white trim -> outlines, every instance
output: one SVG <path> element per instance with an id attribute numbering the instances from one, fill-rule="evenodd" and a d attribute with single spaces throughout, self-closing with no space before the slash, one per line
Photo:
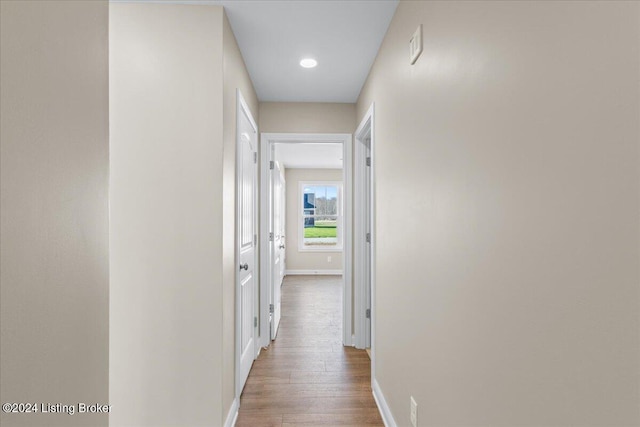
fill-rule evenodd
<path id="1" fill-rule="evenodd" d="M 367 149 L 365 139 L 371 135 L 371 115 L 366 114 L 354 134 L 354 218 L 356 219 L 353 232 L 354 236 L 354 271 L 353 275 L 354 289 L 354 331 L 355 339 L 354 344 L 356 348 L 362 349 L 366 348 L 367 319 L 365 313 L 368 306 L 367 298 L 368 290 L 368 284 L 367 277 L 370 273 L 371 265 L 367 258 L 370 249 L 366 239 L 366 233 L 371 231 L 370 218 L 364 221 L 366 213 L 371 211 L 370 206 L 365 206 L 371 199 L 365 194 L 367 175 L 370 171 L 371 166 L 366 166 Z"/>
<path id="2" fill-rule="evenodd" d="M 343 275 L 343 270 L 285 270 L 285 275 Z"/>
<path id="3" fill-rule="evenodd" d="M 343 205 L 344 231 L 342 256 L 343 264 L 343 343 L 346 347 L 352 345 L 352 233 L 352 134 L 280 133 L 262 133 L 260 141 L 261 149 L 261 158 L 260 162 L 261 172 L 260 227 L 260 242 L 269 242 L 269 163 L 271 155 L 271 148 L 274 143 L 343 143 Z M 260 290 L 261 300 L 260 304 L 261 320 L 261 346 L 267 346 L 271 343 L 267 334 L 263 332 L 263 324 L 268 329 L 268 310 L 270 302 L 269 289 Z M 261 282 L 267 287 L 271 269 L 269 247 L 272 245 L 262 244 L 260 253 L 261 261 Z"/>
<path id="4" fill-rule="evenodd" d="M 298 248 L 298 252 L 311 253 L 329 253 L 333 252 L 334 253 L 343 251 L 343 249 L 339 247 L 337 248 L 328 248 L 330 247 L 325 248 L 320 246 L 310 246 L 312 247 L 302 249 Z"/>
<path id="5" fill-rule="evenodd" d="M 348 346 L 352 346 L 353 342 L 352 335 L 352 295 L 353 291 L 352 274 L 353 269 L 352 264 L 353 252 L 352 254 L 353 242 L 353 170 L 353 139 L 350 133 L 343 144 L 343 187 L 344 191 L 343 198 L 345 202 L 344 207 L 344 228 L 346 231 L 343 241 L 343 284 L 343 345 Z"/>
<path id="6" fill-rule="evenodd" d="M 371 257 L 371 274 L 370 278 L 371 296 L 371 352 L 370 356 L 371 360 L 371 371 L 372 387 L 377 384 L 376 375 L 376 321 L 377 317 L 376 306 L 376 251 L 377 247 L 376 230 L 376 210 L 377 206 L 376 195 L 376 160 L 375 113 L 375 103 L 372 103 L 357 129 L 355 135 L 356 137 L 361 136 L 363 130 L 367 127 L 370 119 L 370 155 L 371 159 L 370 172 L 371 176 L 370 201 L 372 207 L 370 219 L 371 239 L 370 245 Z"/>
<path id="7" fill-rule="evenodd" d="M 238 164 L 240 145 L 238 141 L 240 133 L 240 122 L 239 117 L 243 114 L 247 117 L 256 134 L 256 142 L 258 145 L 258 128 L 250 109 L 244 99 L 240 90 L 236 88 L 236 97 L 237 101 L 236 112 L 236 133 L 235 137 L 236 151 L 236 162 L 235 217 L 236 221 L 235 226 L 235 241 L 234 270 L 236 273 L 234 281 L 235 310 L 235 400 L 239 402 L 242 389 L 240 383 L 241 382 L 240 375 L 241 341 L 241 326 L 240 309 L 241 299 L 239 293 L 238 277 L 236 268 L 239 264 L 240 257 L 239 232 L 240 214 L 239 210 L 238 195 L 239 170 Z M 256 290 L 260 288 L 258 259 L 259 241 L 254 249 L 254 268 L 258 269 L 257 275 L 254 271 Z M 258 229 L 258 216 L 259 212 L 257 206 L 257 190 L 254 194 L 255 218 L 254 230 Z M 256 328 L 253 328 L 254 360 L 256 353 L 255 348 L 259 345 L 256 333 Z M 255 292 L 254 311 L 255 316 L 258 312 L 258 292 Z M 258 187 L 257 177 L 257 173 L 254 175 L 256 188 Z M 256 152 L 258 148 L 256 145 Z"/>
<path id="8" fill-rule="evenodd" d="M 234 397 L 232 404 L 225 421 L 224 426 L 225 427 L 234 427 L 236 423 L 238 415 L 239 408 L 238 399 Z"/>
<path id="9" fill-rule="evenodd" d="M 354 346 L 361 349 L 366 347 L 369 333 L 370 339 L 372 366 L 372 379 L 375 368 L 375 348 L 374 344 L 375 326 L 375 240 L 375 181 L 374 104 L 372 104 L 362 119 L 354 135 L 355 166 L 354 177 L 354 218 L 363 218 L 367 209 L 369 213 L 369 230 L 366 221 L 358 221 L 354 231 L 354 333 L 355 337 Z M 365 182 L 368 173 L 370 181 L 369 196 L 369 210 L 364 206 L 367 199 L 365 192 Z M 370 166 L 365 166 L 366 153 L 365 140 L 368 136 L 370 140 L 369 145 Z M 369 324 L 366 318 L 367 298 L 370 293 L 371 301 L 371 318 Z M 370 232 L 370 243 L 366 242 L 366 232 Z M 370 259 L 368 263 L 366 257 L 369 250 Z M 369 289 L 366 279 L 369 275 Z"/>
<path id="10" fill-rule="evenodd" d="M 353 234 L 354 238 L 353 261 L 354 305 L 354 344 L 357 349 L 365 349 L 365 337 L 364 333 L 366 318 L 361 315 L 366 308 L 365 298 L 364 294 L 366 269 L 365 271 L 367 245 L 366 238 L 367 226 L 367 222 L 362 220 L 365 214 L 365 203 L 366 197 L 364 190 L 366 175 L 366 167 L 363 163 L 363 159 L 366 155 L 366 149 L 360 137 L 362 123 L 354 135 L 354 225 Z"/>
<path id="11" fill-rule="evenodd" d="M 343 209 L 344 203 L 343 198 L 344 194 L 342 181 L 324 180 L 326 181 L 299 181 L 297 198 L 298 197 L 297 205 L 298 215 L 296 231 L 298 235 L 297 242 L 299 252 L 338 252 L 343 250 L 344 243 L 344 220 Z M 306 246 L 304 243 L 304 232 L 301 232 L 304 227 L 304 208 L 301 209 L 303 202 L 304 187 L 308 186 L 335 186 L 337 189 L 337 238 L 337 244 L 333 246 L 311 245 Z"/>
<path id="12" fill-rule="evenodd" d="M 377 405 L 385 426 L 388 427 L 397 427 L 397 425 L 380 387 L 376 379 L 372 379 L 372 390 L 374 399 Z"/>
<path id="13" fill-rule="evenodd" d="M 371 241 L 370 245 L 371 255 L 371 274 L 370 278 L 371 306 L 371 336 L 370 340 L 371 344 L 371 378 L 376 379 L 375 371 L 376 363 L 376 332 L 377 315 L 376 304 L 376 285 L 377 235 L 376 212 L 377 207 L 376 190 L 376 147 L 375 124 L 375 103 L 372 103 L 366 115 L 371 115 L 371 132 L 370 151 L 371 163 L 370 202 L 372 207 L 370 220 L 371 234 Z"/>
<path id="14" fill-rule="evenodd" d="M 260 327 L 260 347 L 269 347 L 271 335 L 269 319 L 270 318 L 269 307 L 271 296 L 270 287 L 272 270 L 270 262 L 272 254 L 272 246 L 269 242 L 269 233 L 271 229 L 272 222 L 270 206 L 271 200 L 271 181 L 272 175 L 269 168 L 270 153 L 271 145 L 265 138 L 263 133 L 260 139 L 260 200 L 259 204 L 260 218 L 259 244 L 260 250 Z"/>
<path id="15" fill-rule="evenodd" d="M 346 141 L 351 139 L 352 135 L 350 134 L 339 133 L 335 134 L 325 133 L 262 133 L 261 135 L 263 139 L 267 140 L 273 143 L 345 143 Z"/>

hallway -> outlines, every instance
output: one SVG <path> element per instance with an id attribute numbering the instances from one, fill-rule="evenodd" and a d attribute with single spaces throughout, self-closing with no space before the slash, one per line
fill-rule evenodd
<path id="1" fill-rule="evenodd" d="M 236 426 L 240 427 L 318 425 L 382 426 L 383 424 L 371 392 L 370 361 L 365 351 L 341 346 L 341 300 L 342 284 L 339 276 L 286 276 L 282 288 L 282 317 L 277 338 L 268 349 L 262 351 L 253 366 L 243 392 Z"/>

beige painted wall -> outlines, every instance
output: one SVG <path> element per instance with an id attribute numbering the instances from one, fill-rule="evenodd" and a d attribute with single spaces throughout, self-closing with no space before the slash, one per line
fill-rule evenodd
<path id="1" fill-rule="evenodd" d="M 416 396 L 420 426 L 528 426 L 553 425 L 628 426 L 640 424 L 639 224 L 639 3 L 601 2 L 406 2 L 400 3 L 358 103 L 358 120 L 375 100 L 377 205 L 376 377 L 399 426 L 409 425 L 409 396 Z M 424 53 L 414 66 L 409 66 L 407 44 L 418 24 L 424 24 Z"/>
<path id="2" fill-rule="evenodd" d="M 223 300 L 222 304 L 223 326 L 223 417 L 227 416 L 235 395 L 235 287 L 236 261 L 235 244 L 236 236 L 235 232 L 236 220 L 236 124 L 237 102 L 236 88 L 240 90 L 253 115 L 254 120 L 258 121 L 258 100 L 233 33 L 225 13 L 223 31 L 224 97 L 223 114 L 224 118 L 223 127 L 224 152 L 223 165 L 223 198 L 222 202 L 223 216 Z"/>
<path id="3" fill-rule="evenodd" d="M 46 402 L 76 405 L 81 402 L 108 404 L 108 158 L 108 5 L 106 1 L 82 2 L 0 2 L 0 126 L 1 236 L 0 277 L 1 369 L 0 402 Z M 0 422 L 4 426 L 107 426 L 107 415 L 65 414 L 7 414 L 2 412 Z"/>
<path id="4" fill-rule="evenodd" d="M 269 133 L 353 133 L 356 114 L 355 104 L 337 103 L 293 103 L 271 102 L 260 102 L 259 106 L 260 123 L 259 121 L 260 132 Z"/>
<path id="5" fill-rule="evenodd" d="M 299 227 L 299 208 L 302 203 L 299 192 L 299 182 L 304 181 L 342 181 L 342 169 L 285 169 L 286 191 L 286 270 L 342 270 L 342 251 L 318 251 L 310 252 L 298 250 L 298 241 L 301 231 Z M 332 261 L 327 261 L 330 255 Z"/>
<path id="6" fill-rule="evenodd" d="M 220 425 L 225 415 L 222 405 L 223 363 L 223 185 L 224 173 L 223 150 L 223 10 L 220 6 L 111 3 L 110 8 L 110 55 L 111 185 L 110 400 L 114 408 L 109 420 L 111 426 Z"/>

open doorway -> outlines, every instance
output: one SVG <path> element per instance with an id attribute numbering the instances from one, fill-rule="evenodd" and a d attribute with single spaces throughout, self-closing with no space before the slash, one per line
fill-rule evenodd
<path id="1" fill-rule="evenodd" d="M 252 369 L 241 397 L 237 425 L 253 426 L 259 423 L 316 423 L 320 420 L 331 425 L 345 423 L 384 426 L 371 391 L 376 385 L 371 376 L 374 353 L 370 358 L 364 350 L 354 348 L 353 323 L 352 251 L 353 247 L 352 136 L 348 134 L 337 135 L 261 134 L 261 200 L 260 259 L 261 309 L 260 342 L 263 347 Z M 321 168 L 317 165 L 294 168 L 286 156 L 294 150 L 315 151 L 311 158 L 317 162 L 323 155 L 319 150 L 333 148 L 342 159 L 342 170 L 338 169 L 340 165 Z M 293 252 L 320 255 L 320 264 L 312 267 L 296 264 Z M 278 209 L 284 210 L 284 226 Z M 311 170 L 323 175 L 306 175 Z M 289 207 L 282 208 L 282 198 Z M 304 396 L 323 396 L 318 399 Z M 280 280 L 284 270 L 284 283 Z"/>
<path id="2" fill-rule="evenodd" d="M 352 321 L 351 252 L 352 244 L 351 221 L 352 216 L 351 197 L 351 134 L 261 134 L 261 168 L 260 233 L 261 238 L 260 345 L 266 348 L 276 338 L 282 314 L 282 298 L 281 287 L 285 276 L 308 275 L 340 275 L 342 303 L 342 345 L 352 345 Z"/>

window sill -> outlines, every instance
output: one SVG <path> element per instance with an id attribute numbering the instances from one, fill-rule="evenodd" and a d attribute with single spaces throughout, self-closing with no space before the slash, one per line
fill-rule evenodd
<path id="1" fill-rule="evenodd" d="M 343 252 L 343 247 L 328 248 L 316 246 L 310 246 L 312 247 L 307 246 L 302 248 L 298 246 L 298 251 L 301 252 Z"/>

